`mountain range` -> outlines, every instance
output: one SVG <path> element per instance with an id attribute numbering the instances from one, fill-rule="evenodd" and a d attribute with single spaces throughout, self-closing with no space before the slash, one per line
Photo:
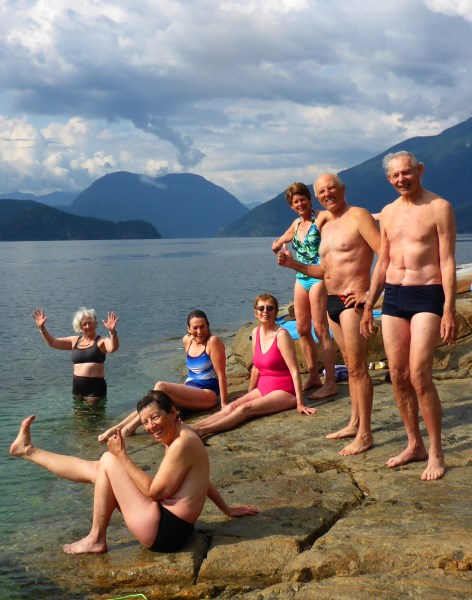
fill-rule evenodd
<path id="1" fill-rule="evenodd" d="M 43 196 L 22 193 L 2 194 L 0 198 L 18 198 L 20 203 L 35 201 L 61 206 L 63 216 L 53 217 L 64 227 L 62 235 L 80 236 L 84 223 L 78 223 L 72 228 L 73 218 L 92 217 L 110 222 L 140 220 L 132 226 L 137 236 L 173 238 L 234 237 L 274 237 L 282 233 L 294 219 L 294 214 L 285 201 L 283 192 L 250 210 L 229 192 L 198 175 L 188 173 L 167 175 L 155 178 L 127 172 L 116 172 L 100 178 L 79 194 L 56 192 Z M 358 165 L 338 173 L 346 185 L 348 202 L 366 208 L 372 212 L 378 212 L 396 197 L 395 189 L 388 183 L 382 168 L 382 158 L 389 152 L 408 150 L 426 165 L 423 180 L 425 187 L 448 199 L 455 209 L 458 233 L 472 233 L 472 123 L 471 119 L 448 129 L 437 135 L 411 138 Z M 18 210 L 0 200 L 1 239 L 91 239 L 78 237 L 44 238 L 45 230 L 53 235 L 51 213 L 36 206 L 36 220 L 29 221 L 29 234 L 37 237 L 7 237 L 25 235 L 18 222 L 5 228 L 9 209 L 13 210 L 18 220 Z M 121 223 L 120 228 L 108 227 L 106 235 L 128 235 L 133 230 Z M 150 228 L 144 233 L 142 221 L 146 221 Z M 93 229 L 91 225 L 89 231 L 83 234 L 88 236 Z M 37 230 L 31 229 L 34 222 Z M 28 219 L 25 213 L 21 218 Z"/>
<path id="2" fill-rule="evenodd" d="M 132 239 L 158 239 L 162 237 L 152 225 L 146 222 L 136 220 L 116 223 L 91 217 L 83 217 L 73 216 L 55 208 L 30 200 L 20 200 L 0 199 L 0 241 L 39 241 L 72 240 Z"/>
<path id="3" fill-rule="evenodd" d="M 116 220 L 142 219 L 154 225 L 165 238 L 205 238 L 218 236 L 222 229 L 249 212 L 248 208 L 227 191 L 198 175 L 190 174 L 171 174 L 156 178 L 125 172 L 116 172 L 100 178 L 78 196 L 66 210 L 72 214 Z"/>
<path id="4" fill-rule="evenodd" d="M 374 214 L 398 196 L 386 178 L 382 166 L 382 159 L 388 153 L 403 150 L 411 151 L 425 166 L 425 173 L 422 181 L 425 187 L 446 198 L 454 207 L 458 233 L 472 232 L 472 118 L 435 136 L 415 137 L 393 146 L 382 153 L 352 168 L 337 173 L 346 185 L 346 196 L 350 204 L 364 207 Z M 295 217 L 294 212 L 288 207 L 283 192 L 254 210 L 225 229 L 221 235 L 228 237 L 262 236 L 275 237 L 284 232 Z M 312 192 L 312 182 L 306 182 L 308 186 Z M 314 207 L 319 206 L 315 198 Z"/>

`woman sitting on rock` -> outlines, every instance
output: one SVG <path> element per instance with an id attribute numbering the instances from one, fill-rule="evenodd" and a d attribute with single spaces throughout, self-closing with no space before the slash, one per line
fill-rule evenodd
<path id="1" fill-rule="evenodd" d="M 163 381 L 158 381 L 153 389 L 163 392 L 169 396 L 176 407 L 191 410 L 207 410 L 215 407 L 219 396 L 222 406 L 226 405 L 227 399 L 226 360 L 224 343 L 218 337 L 211 334 L 209 321 L 205 313 L 199 309 L 191 311 L 187 318 L 188 333 L 182 341 L 186 354 L 186 363 L 188 370 L 188 375 L 184 384 L 180 384 Z M 98 437 L 99 442 L 107 441 L 120 427 L 123 437 L 133 435 L 141 423 L 139 416 L 135 410 L 117 425 L 112 427 Z"/>
<path id="2" fill-rule="evenodd" d="M 302 414 L 315 415 L 317 410 L 304 405 L 301 378 L 293 340 L 288 332 L 275 323 L 278 312 L 278 301 L 272 294 L 261 294 L 255 300 L 254 305 L 255 317 L 261 324 L 252 331 L 253 363 L 248 393 L 224 407 L 219 412 L 205 418 L 191 427 L 200 437 L 231 429 L 252 418 L 276 413 L 295 408 Z"/>

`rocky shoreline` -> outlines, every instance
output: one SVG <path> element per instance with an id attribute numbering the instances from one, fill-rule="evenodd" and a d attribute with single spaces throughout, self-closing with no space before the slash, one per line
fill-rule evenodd
<path id="1" fill-rule="evenodd" d="M 405 446 L 405 432 L 383 370 L 371 371 L 374 384 L 373 428 L 374 448 L 364 454 L 343 458 L 338 453 L 345 441 L 325 439 L 325 435 L 346 423 L 349 415 L 348 383 L 340 383 L 341 391 L 336 398 L 318 402 L 317 417 L 302 416 L 293 411 L 255 420 L 235 430 L 211 437 L 206 442 L 212 466 L 212 479 L 230 503 L 252 503 L 262 511 L 255 517 L 229 520 L 208 502 L 190 544 L 181 553 L 165 555 L 150 553 L 133 540 L 117 516 L 111 525 L 108 555 L 67 557 L 59 549 L 34 553 L 28 568 L 49 578 L 65 595 L 95 600 L 142 593 L 150 600 L 210 598 L 252 600 L 362 600 L 369 598 L 394 600 L 407 597 L 426 600 L 465 599 L 472 598 L 472 512 L 470 507 L 472 451 L 472 403 L 470 379 L 472 372 L 472 308 L 469 274 L 467 290 L 458 286 L 459 338 L 451 348 L 437 345 L 435 361 L 435 377 L 443 406 L 443 439 L 448 469 L 444 479 L 434 482 L 421 482 L 422 462 L 390 470 L 384 463 Z M 250 353 L 247 325 L 230 339 L 229 378 L 232 397 L 246 390 Z M 143 434 L 129 440 L 129 447 L 137 463 L 153 469 L 163 452 Z M 369 361 L 384 359 L 380 328 L 369 350 Z"/>

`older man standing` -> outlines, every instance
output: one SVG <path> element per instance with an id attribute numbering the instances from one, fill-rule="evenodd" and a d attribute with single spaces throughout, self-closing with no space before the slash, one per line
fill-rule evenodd
<path id="1" fill-rule="evenodd" d="M 312 277 L 324 279 L 328 294 L 328 314 L 333 335 L 344 356 L 349 372 L 349 390 L 352 404 L 349 424 L 344 428 L 326 437 L 330 439 L 354 437 L 353 441 L 339 452 L 343 456 L 358 454 L 371 448 L 373 444 L 370 422 L 372 408 L 373 390 L 366 359 L 366 341 L 360 333 L 361 308 L 367 300 L 366 292 L 370 283 L 370 273 L 374 252 L 378 252 L 380 241 L 379 231 L 372 216 L 365 209 L 348 205 L 345 196 L 345 186 L 337 175 L 325 174 L 317 179 L 314 185 L 314 191 L 321 205 L 330 213 L 330 217 L 323 226 L 319 252 L 321 260 L 320 265 L 306 265 L 294 260 L 286 245 L 278 255 L 278 261 L 280 265 L 291 268 Z"/>
<path id="2" fill-rule="evenodd" d="M 456 330 L 455 319 L 456 272 L 455 259 L 455 226 L 453 210 L 449 202 L 424 188 L 420 182 L 425 168 L 411 153 L 402 151 L 385 156 L 383 163 L 387 177 L 399 194 L 399 198 L 384 208 L 381 214 L 381 250 L 372 280 L 369 299 L 365 306 L 361 326 L 362 333 L 368 338 L 373 332 L 372 306 L 385 288 L 382 316 L 382 332 L 396 401 L 407 432 L 408 443 L 405 450 L 386 462 L 391 469 L 414 461 L 429 460 L 421 476 L 421 480 L 436 480 L 442 478 L 446 469 L 441 441 L 441 403 L 431 375 L 435 346 L 439 336 L 450 345 L 454 339 Z M 430 447 L 428 453 L 419 430 L 418 402 L 430 440 Z"/>

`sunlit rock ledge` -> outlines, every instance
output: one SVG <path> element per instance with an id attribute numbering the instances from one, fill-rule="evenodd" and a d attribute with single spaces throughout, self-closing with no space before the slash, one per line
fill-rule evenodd
<path id="1" fill-rule="evenodd" d="M 89 524 L 90 513 L 71 514 L 71 524 L 50 523 L 52 544 L 46 546 L 32 533 L 23 561 L 31 577 L 50 578 L 58 592 L 57 597 L 102 600 L 139 593 L 156 600 L 210 598 L 252 600 L 398 600 L 408 597 L 422 600 L 471 599 L 472 582 L 472 513 L 470 509 L 472 449 L 471 435 L 472 403 L 469 379 L 457 378 L 470 362 L 471 298 L 462 291 L 457 298 L 461 337 L 447 353 L 438 345 L 440 374 L 452 374 L 453 378 L 436 381 L 443 407 L 443 442 L 448 468 L 445 478 L 437 482 L 420 482 L 424 463 L 414 463 L 392 470 L 385 466 L 387 459 L 403 450 L 407 438 L 384 371 L 372 371 L 374 398 L 372 420 L 374 447 L 364 454 L 345 458 L 338 455 L 346 440 L 327 440 L 325 436 L 348 422 L 350 407 L 347 383 L 340 383 L 341 393 L 332 400 L 318 402 L 318 416 L 302 416 L 293 411 L 255 420 L 233 431 L 213 436 L 206 440 L 212 468 L 212 479 L 230 504 L 251 503 L 260 509 L 258 516 L 229 520 L 208 502 L 197 524 L 194 538 L 183 551 L 175 554 L 154 554 L 142 548 L 126 530 L 119 515 L 113 517 L 110 530 L 108 555 L 68 557 L 61 552 L 61 544 L 69 541 L 71 528 L 83 534 Z M 232 398 L 247 389 L 248 325 L 231 339 L 230 382 Z M 143 433 L 130 439 L 127 445 L 137 463 L 154 471 L 163 451 Z"/>

